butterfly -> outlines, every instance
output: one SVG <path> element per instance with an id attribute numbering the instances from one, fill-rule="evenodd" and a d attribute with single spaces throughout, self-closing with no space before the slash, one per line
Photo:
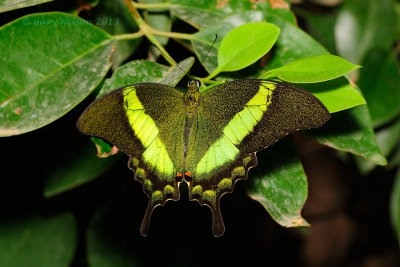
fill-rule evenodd
<path id="1" fill-rule="evenodd" d="M 184 181 L 188 184 L 190 200 L 196 200 L 202 205 L 206 205 L 212 210 L 212 231 L 214 236 L 221 236 L 225 230 L 220 209 L 220 198 L 226 193 L 231 193 L 237 181 L 248 177 L 249 169 L 257 165 L 256 152 L 263 150 L 288 134 L 299 130 L 320 127 L 329 120 L 330 114 L 324 105 L 315 97 L 305 90 L 282 82 L 254 79 L 227 82 L 217 85 L 203 92 L 199 92 L 200 82 L 196 80 L 189 81 L 186 94 L 168 85 L 153 83 L 140 83 L 119 88 L 95 100 L 82 114 L 77 123 L 77 128 L 84 134 L 104 139 L 129 156 L 128 167 L 134 171 L 135 180 L 140 181 L 149 200 L 140 231 L 142 235 L 146 236 L 149 226 L 151 215 L 156 206 L 163 205 L 169 200 L 176 200 L 180 198 L 179 184 Z"/>

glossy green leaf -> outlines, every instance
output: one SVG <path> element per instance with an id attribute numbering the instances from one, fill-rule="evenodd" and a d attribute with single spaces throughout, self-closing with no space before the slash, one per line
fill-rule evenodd
<path id="1" fill-rule="evenodd" d="M 387 50 L 391 48 L 394 41 L 397 22 L 395 12 L 393 7 L 395 0 L 383 0 L 379 1 L 371 0 L 366 0 L 362 1 L 356 0 L 347 0 L 343 5 L 338 14 L 335 27 L 336 45 L 339 55 L 356 64 L 360 64 L 363 58 L 368 56 L 368 51 L 375 49 Z"/>
<path id="2" fill-rule="evenodd" d="M 7 0 L 0 0 L 0 13 L 16 9 L 24 8 L 25 7 L 32 6 L 48 2 L 53 1 L 53 0 L 11 0 L 13 1 Z"/>
<path id="3" fill-rule="evenodd" d="M 218 66 L 213 76 L 219 72 L 228 71 L 235 71 L 247 67 L 256 61 L 270 50 L 276 41 L 279 35 L 279 28 L 272 24 L 260 22 L 255 22 L 242 25 L 229 32 L 223 39 L 220 45 L 218 53 Z"/>
<path id="4" fill-rule="evenodd" d="M 265 150 L 258 153 L 258 166 L 250 171 L 250 176 L 246 183 L 246 187 L 248 195 L 262 204 L 267 210 L 275 221 L 285 227 L 306 226 L 309 224 L 301 217 L 301 210 L 306 200 L 308 191 L 307 186 L 307 180 L 301 163 L 297 155 L 295 147 L 288 138 L 282 140 Z"/>
<path id="5" fill-rule="evenodd" d="M 371 114 L 371 118 L 374 126 L 379 126 L 390 121 L 400 114 L 400 76 L 396 53 L 392 52 L 386 52 L 379 50 L 375 50 L 369 52 L 367 57 L 363 60 L 363 68 L 360 74 L 358 84 L 363 93 L 366 100 Z"/>
<path id="6" fill-rule="evenodd" d="M 44 126 L 59 118 L 74 107 L 91 92 L 102 79 L 110 67 L 109 57 L 112 51 L 113 39 L 108 34 L 84 20 L 64 13 L 56 12 L 52 13 L 37 13 L 20 18 L 0 28 L 0 56 L 4 64 L 0 64 L 0 71 L 3 77 L 0 81 L 0 136 L 6 136 L 15 135 L 31 131 Z"/>
<path id="7" fill-rule="evenodd" d="M 389 163 L 391 163 L 392 158 L 389 157 L 393 151 L 399 143 L 400 137 L 400 120 L 398 120 L 383 128 L 376 131 L 376 135 L 377 143 L 382 152 L 385 157 L 389 158 Z M 356 158 L 356 162 L 361 173 L 366 174 L 373 170 L 376 166 L 374 163 L 361 158 Z"/>
<path id="8" fill-rule="evenodd" d="M 309 91 L 315 96 L 326 106 L 328 110 L 332 113 L 348 109 L 356 106 L 361 105 L 366 103 L 364 99 L 360 94 L 360 93 L 353 88 L 345 77 L 341 77 L 336 79 L 320 83 L 316 83 L 298 84 L 298 86 Z"/>
<path id="9" fill-rule="evenodd" d="M 175 86 L 195 62 L 193 57 L 189 57 L 178 64 L 179 66 L 169 68 L 169 67 L 156 63 L 144 60 L 140 60 L 132 61 L 120 67 L 113 73 L 112 77 L 106 80 L 99 95 L 102 95 L 118 88 L 126 86 L 131 84 L 147 82 L 161 83 L 172 86 Z"/>
<path id="10" fill-rule="evenodd" d="M 277 77 L 284 81 L 294 83 L 314 83 L 321 82 L 337 78 L 360 67 L 361 66 L 354 65 L 347 61 L 337 56 L 326 54 L 319 55 L 296 60 L 280 67 L 269 71 L 260 77 L 263 78 L 270 78 Z"/>
<path id="11" fill-rule="evenodd" d="M 112 167 L 116 163 L 119 158 L 117 156 L 105 158 L 99 158 L 95 156 L 96 152 L 96 148 L 89 142 L 79 148 L 79 150 L 72 154 L 64 161 L 60 165 L 53 167 L 53 169 L 45 175 L 44 194 L 45 197 L 49 198 L 75 188 L 83 184 L 90 182 Z"/>
<path id="12" fill-rule="evenodd" d="M 396 233 L 399 244 L 400 242 L 400 169 L 399 169 L 395 178 L 394 183 L 392 187 L 392 191 L 390 201 L 390 215 L 392 226 L 394 229 Z"/>
<path id="13" fill-rule="evenodd" d="M 203 30 L 199 31 L 193 35 L 193 39 L 191 41 L 195 52 L 198 58 L 205 59 L 201 62 L 210 74 L 217 68 L 218 64 L 218 50 L 221 43 L 224 38 L 230 31 L 239 26 L 247 23 L 256 22 L 261 22 L 264 20 L 262 12 L 256 11 L 249 11 L 234 15 L 223 20 Z M 215 38 L 216 33 L 218 37 L 214 45 L 213 44 Z"/>
<path id="14" fill-rule="evenodd" d="M 368 109 L 366 105 L 362 105 L 340 112 L 332 114 L 330 119 L 323 127 L 307 131 L 310 135 L 320 143 L 338 150 L 345 151 L 365 158 L 379 165 L 386 165 L 387 162 L 377 143 L 369 115 Z"/>
<path id="15" fill-rule="evenodd" d="M 289 9 L 289 4 L 271 7 L 270 1 L 226 1 L 206 0 L 202 1 L 192 0 L 173 0 L 168 2 L 167 6 L 172 12 L 176 16 L 199 29 L 204 29 L 215 25 L 230 16 L 247 11 L 263 11 L 267 10 L 284 19 L 293 24 L 296 24 L 296 19 L 292 12 Z"/>
<path id="16" fill-rule="evenodd" d="M 123 1 L 124 0 L 101 0 L 94 10 L 94 18 L 92 21 L 94 25 L 101 28 L 112 35 L 131 33 L 137 32 L 138 28 L 132 16 Z M 116 42 L 115 49 L 112 54 L 111 60 L 113 64 L 112 68 L 115 69 L 119 66 L 126 60 L 127 60 L 140 44 L 142 38 L 139 38 L 131 40 L 117 40 Z"/>
<path id="17" fill-rule="evenodd" d="M 193 65 L 195 61 L 194 57 L 190 57 L 178 63 L 178 65 L 170 68 L 167 73 L 164 73 L 162 78 L 160 81 L 160 83 L 174 87 L 187 73 Z"/>
<path id="18" fill-rule="evenodd" d="M 31 216 L 27 216 L 11 219 L 2 219 L 0 223 L 0 266 L 14 267 L 29 266 L 42 266 L 63 267 L 70 266 L 75 252 L 77 237 L 77 226 L 71 213 L 63 213 L 55 216 L 46 217 L 35 215 Z"/>
<path id="19" fill-rule="evenodd" d="M 118 149 L 114 146 L 100 138 L 95 137 L 91 137 L 92 142 L 95 144 L 97 151 L 97 157 L 102 158 L 103 158 L 114 155 L 114 154 L 118 153 Z"/>

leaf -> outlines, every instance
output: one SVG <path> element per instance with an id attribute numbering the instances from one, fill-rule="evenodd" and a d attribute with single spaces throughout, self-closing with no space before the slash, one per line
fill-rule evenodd
<path id="1" fill-rule="evenodd" d="M 36 215 L 23 217 L 12 219 L 3 219 L 0 223 L 0 234 L 1 238 L 0 247 L 0 266 L 14 267 L 27 266 L 40 266 L 65 267 L 71 264 L 75 252 L 77 237 L 77 227 L 73 216 L 69 213 L 63 213 L 49 217 L 45 217 Z"/>
<path id="2" fill-rule="evenodd" d="M 292 12 L 287 8 L 277 8 L 278 9 L 271 8 L 269 1 L 217 1 L 213 0 L 209 1 L 185 0 L 171 0 L 167 6 L 175 16 L 176 16 L 190 24 L 196 28 L 203 29 L 213 26 L 230 16 L 247 11 L 263 11 L 267 10 L 279 16 L 293 24 L 296 24 L 296 19 Z M 286 4 L 286 7 L 290 6 Z"/>
<path id="3" fill-rule="evenodd" d="M 141 60 L 132 61 L 120 67 L 113 73 L 112 77 L 106 80 L 99 96 L 119 88 L 132 84 L 147 82 L 161 83 L 172 86 L 175 86 L 185 74 L 187 70 L 191 67 L 194 61 L 194 57 L 189 57 L 178 64 L 179 66 L 169 68 L 163 65 L 149 61 Z"/>
<path id="4" fill-rule="evenodd" d="M 191 41 L 195 52 L 198 58 L 205 59 L 201 62 L 209 73 L 214 72 L 218 65 L 218 49 L 223 39 L 230 31 L 239 26 L 247 23 L 254 22 L 261 22 L 264 20 L 262 12 L 256 11 L 249 11 L 231 16 L 209 27 L 194 34 Z M 215 33 L 219 36 L 213 46 L 213 42 L 215 38 Z"/>
<path id="5" fill-rule="evenodd" d="M 336 15 L 333 13 L 314 13 L 309 10 L 301 9 L 296 9 L 296 15 L 301 18 L 302 18 L 305 24 L 305 28 L 307 33 L 311 35 L 315 40 L 325 47 L 330 53 L 337 54 L 336 49 L 335 39 L 334 32 L 334 27 L 336 20 Z"/>
<path id="6" fill-rule="evenodd" d="M 389 157 L 393 151 L 399 143 L 400 137 L 400 118 L 398 120 L 385 127 L 381 129 L 377 130 L 376 135 L 377 143 L 382 152 L 385 157 Z M 376 165 L 369 161 L 367 161 L 361 158 L 357 158 L 356 163 L 358 167 L 362 174 L 367 174 L 374 169 Z M 391 157 L 389 161 L 391 164 Z"/>
<path id="7" fill-rule="evenodd" d="M 267 210 L 275 221 L 285 227 L 306 226 L 310 225 L 301 217 L 301 210 L 306 200 L 308 191 L 307 186 L 307 180 L 303 169 L 293 144 L 286 138 L 257 154 L 259 159 L 258 166 L 250 172 L 251 177 L 247 180 L 245 185 L 249 196 L 263 205 Z"/>
<path id="8" fill-rule="evenodd" d="M 0 71 L 3 77 L 0 81 L 0 136 L 7 136 L 25 133 L 47 125 L 62 116 L 74 107 L 90 93 L 102 79 L 112 64 L 108 61 L 112 51 L 113 38 L 100 29 L 77 17 L 57 12 L 50 13 L 37 13 L 20 18 L 0 28 L 0 56 L 5 64 L 0 64 Z M 30 24 L 25 25 L 28 20 Z"/>
<path id="9" fill-rule="evenodd" d="M 397 26 L 396 15 L 393 6 L 395 1 L 391 0 L 385 0 L 377 1 L 373 0 L 357 1 L 346 1 L 338 13 L 335 28 L 336 44 L 337 50 L 341 56 L 353 63 L 359 64 L 366 55 L 368 57 L 367 52 L 376 49 L 389 50 L 395 40 L 396 24 Z"/>
<path id="10" fill-rule="evenodd" d="M 93 24 L 99 27 L 107 32 L 112 35 L 124 34 L 129 33 L 137 32 L 138 28 L 135 21 L 122 0 L 102 0 L 96 7 L 94 11 L 94 19 Z M 131 55 L 137 48 L 141 42 L 142 38 L 138 38 L 131 40 L 117 40 L 115 50 L 112 55 L 111 60 L 113 64 L 112 68 L 115 69 L 131 56 Z"/>
<path id="11" fill-rule="evenodd" d="M 399 244 L 400 242 L 400 169 L 398 169 L 392 189 L 392 191 L 390 199 L 390 217 L 392 226 L 394 229 L 396 233 Z"/>
<path id="12" fill-rule="evenodd" d="M 330 113 L 332 113 L 348 109 L 356 106 L 361 105 L 366 103 L 364 99 L 360 94 L 360 93 L 353 88 L 345 77 L 341 77 L 336 79 L 320 83 L 306 84 L 298 84 L 298 86 L 309 91 L 315 96 L 326 106 Z"/>
<path id="13" fill-rule="evenodd" d="M 222 41 L 218 53 L 218 68 L 209 76 L 215 76 L 218 72 L 239 70 L 252 64 L 268 52 L 272 47 L 276 41 L 279 35 L 279 28 L 272 24 L 259 22 L 255 22 L 242 25 L 234 29 L 227 34 Z"/>
<path id="14" fill-rule="evenodd" d="M 100 138 L 95 137 L 91 137 L 91 141 L 95 144 L 97 151 L 97 157 L 101 158 L 105 158 L 116 154 L 117 152 L 118 154 L 118 149 L 107 142 Z"/>
<path id="15" fill-rule="evenodd" d="M 265 78 L 277 77 L 284 81 L 294 83 L 316 83 L 334 79 L 352 71 L 360 67 L 361 66 L 354 65 L 347 61 L 337 56 L 327 54 L 323 54 L 292 61 L 292 62 L 275 69 L 269 71 L 260 77 Z"/>
<path id="16" fill-rule="evenodd" d="M 52 0 L 20 0 L 16 1 L 4 0 L 0 0 L 0 13 L 16 9 L 24 8 L 25 7 L 37 5 L 44 3 L 54 1 Z"/>
<path id="17" fill-rule="evenodd" d="M 193 65 L 195 61 L 193 57 L 190 57 L 178 63 L 178 65 L 176 66 L 171 67 L 167 73 L 164 73 L 162 78 L 160 81 L 160 83 L 174 87 L 178 84 L 178 83 L 187 73 Z"/>
<path id="18" fill-rule="evenodd" d="M 367 57 L 363 60 L 363 68 L 360 74 L 358 83 L 368 104 L 371 115 L 372 122 L 375 127 L 379 126 L 388 122 L 400 114 L 400 78 L 399 67 L 397 62 L 397 58 L 394 52 L 385 52 L 381 50 L 374 50 L 369 52 Z"/>
<path id="19" fill-rule="evenodd" d="M 86 144 L 80 147 L 78 151 L 77 151 L 59 165 L 46 174 L 44 188 L 44 197 L 49 198 L 75 188 L 91 181 L 98 177 L 112 167 L 120 157 L 110 157 L 105 159 L 99 158 L 95 156 L 95 149 L 89 141 Z"/>
<path id="20" fill-rule="evenodd" d="M 306 132 L 320 143 L 338 150 L 345 151 L 365 158 L 379 165 L 386 165 L 387 161 L 377 145 L 375 135 L 371 123 L 367 106 L 365 105 L 362 105 L 340 112 L 332 114 L 330 120 L 321 128 L 310 130 Z"/>

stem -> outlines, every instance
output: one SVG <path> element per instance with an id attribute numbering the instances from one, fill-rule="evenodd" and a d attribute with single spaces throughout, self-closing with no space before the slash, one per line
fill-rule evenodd
<path id="1" fill-rule="evenodd" d="M 172 59 L 172 58 L 162 45 L 161 45 L 152 33 L 151 31 L 151 27 L 148 26 L 141 16 L 137 9 L 135 8 L 130 0 L 124 0 L 124 2 L 132 16 L 136 22 L 139 27 L 141 32 L 148 38 L 150 42 L 154 44 L 162 53 L 161 53 L 166 60 L 171 66 L 175 66 L 176 64 Z"/>
<path id="2" fill-rule="evenodd" d="M 209 80 L 213 78 L 219 74 L 221 72 L 219 68 L 218 67 L 212 72 L 214 73 L 212 73 L 205 78 L 205 79 Z"/>
<path id="3" fill-rule="evenodd" d="M 169 7 L 171 5 L 168 3 L 142 3 L 134 2 L 133 0 L 132 4 L 135 8 L 140 9 L 165 9 Z"/>
<path id="4" fill-rule="evenodd" d="M 156 29 L 149 27 L 149 31 L 154 34 L 159 36 L 163 36 L 172 38 L 183 39 L 190 40 L 194 39 L 192 34 L 181 33 L 175 32 L 166 32 L 160 31 Z"/>
<path id="5" fill-rule="evenodd" d="M 141 31 L 139 31 L 139 32 L 127 34 L 124 34 L 114 35 L 114 38 L 117 40 L 129 40 L 138 38 L 144 35 L 145 34 Z"/>

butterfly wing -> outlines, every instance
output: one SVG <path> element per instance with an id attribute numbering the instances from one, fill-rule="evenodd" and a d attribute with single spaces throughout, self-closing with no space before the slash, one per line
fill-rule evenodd
<path id="1" fill-rule="evenodd" d="M 164 205 L 168 199 L 179 200 L 179 188 L 175 180 L 177 172 L 182 169 L 183 151 L 183 135 L 185 115 L 183 101 L 183 93 L 170 86 L 148 83 L 144 83 L 123 87 L 103 96 L 91 104 L 83 113 L 77 123 L 77 127 L 82 133 L 103 138 L 131 157 L 128 165 L 135 173 L 135 180 L 141 181 L 145 192 L 149 198 L 149 203 L 141 228 L 142 235 L 146 235 L 148 228 L 152 211 L 157 205 Z"/>
<path id="2" fill-rule="evenodd" d="M 304 90 L 288 84 L 264 80 L 240 80 L 219 85 L 201 94 L 196 120 L 193 125 L 193 133 L 189 139 L 186 170 L 191 172 L 190 197 L 211 208 L 213 215 L 213 232 L 216 237 L 224 233 L 224 225 L 220 214 L 219 201 L 222 195 L 233 190 L 235 182 L 239 179 L 247 179 L 249 169 L 257 165 L 257 159 L 255 153 L 271 145 L 286 135 L 295 131 L 322 126 L 330 118 L 330 114 L 321 102 L 311 94 Z"/>

